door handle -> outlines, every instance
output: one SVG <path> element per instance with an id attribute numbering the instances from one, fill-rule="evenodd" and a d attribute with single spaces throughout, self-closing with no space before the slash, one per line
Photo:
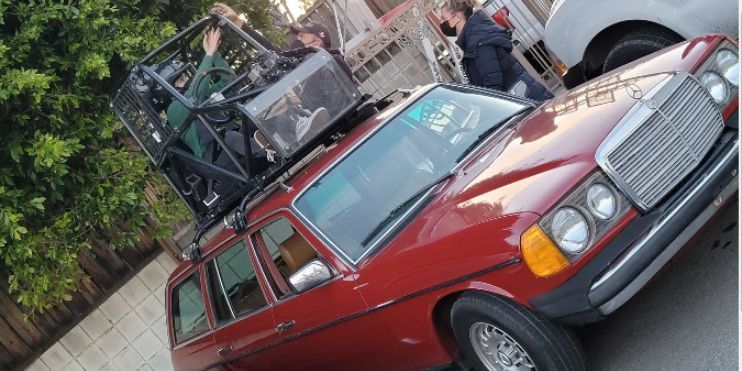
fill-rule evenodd
<path id="1" fill-rule="evenodd" d="M 280 332 L 285 331 L 289 329 L 294 326 L 295 322 L 294 320 L 290 320 L 279 324 L 276 327 L 276 329 Z"/>
<path id="2" fill-rule="evenodd" d="M 228 346 L 221 348 L 218 350 L 218 354 L 221 356 L 223 356 L 232 351 L 232 347 L 233 346 L 229 345 Z"/>

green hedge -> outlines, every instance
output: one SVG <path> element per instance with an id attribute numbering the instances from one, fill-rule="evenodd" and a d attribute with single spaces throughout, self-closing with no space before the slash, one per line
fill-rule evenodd
<path id="1" fill-rule="evenodd" d="M 128 145 L 128 136 L 109 107 L 110 97 L 130 66 L 147 52 L 208 11 L 211 3 L 204 1 L 127 1 L 120 0 L 40 1 L 0 1 L 0 110 L 0 256 L 0 269 L 6 272 L 11 290 L 21 304 L 33 311 L 43 311 L 71 297 L 84 275 L 77 262 L 78 252 L 89 248 L 89 237 L 93 231 L 108 237 L 113 249 L 136 243 L 135 233 L 115 233 L 113 226 L 122 224 L 132 230 L 143 224 L 148 217 L 158 222 L 157 238 L 169 233 L 166 226 L 174 220 L 187 215 L 185 208 L 167 188 L 162 178 L 149 170 L 148 161 L 138 149 Z M 251 2 L 249 17 L 270 36 L 275 36 L 267 12 L 267 0 Z M 144 182 L 157 183 L 166 196 L 161 203 L 148 208 L 142 207 Z"/>

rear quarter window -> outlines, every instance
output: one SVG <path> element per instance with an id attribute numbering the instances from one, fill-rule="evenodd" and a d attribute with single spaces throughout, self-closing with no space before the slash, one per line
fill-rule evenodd
<path id="1" fill-rule="evenodd" d="M 177 344 L 194 337 L 208 330 L 209 326 L 201 290 L 200 280 L 197 271 L 174 288 L 172 298 L 172 306 L 173 332 L 175 336 L 175 343 Z"/>

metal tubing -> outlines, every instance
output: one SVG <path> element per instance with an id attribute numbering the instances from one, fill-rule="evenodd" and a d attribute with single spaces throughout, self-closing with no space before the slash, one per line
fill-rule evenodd
<path id="1" fill-rule="evenodd" d="M 226 18 L 219 14 L 215 14 L 220 20 L 224 22 L 228 27 L 234 31 L 254 47 L 260 52 L 266 52 L 267 50 L 263 45 L 259 43 L 249 35 L 240 28 L 239 28 L 233 23 Z"/>
<path id="2" fill-rule="evenodd" d="M 232 178 L 239 182 L 246 183 L 250 180 L 232 172 L 216 166 L 213 164 L 202 159 L 198 158 L 191 154 L 179 148 L 173 147 L 166 149 L 173 154 L 177 156 L 181 157 L 207 167 L 225 176 Z"/>
<path id="3" fill-rule="evenodd" d="M 200 20 L 185 30 L 181 32 L 163 44 L 159 47 L 148 54 L 138 63 L 143 64 L 147 63 L 155 56 L 172 45 L 182 40 L 182 38 L 210 21 L 212 17 L 207 17 Z"/>
<path id="4" fill-rule="evenodd" d="M 245 178 L 245 179 L 249 179 L 249 175 L 247 171 L 243 168 L 239 161 L 230 148 L 227 147 L 225 142 L 212 126 L 208 122 L 204 116 L 200 114 L 196 115 L 200 121 L 204 124 L 207 129 L 217 142 L 222 148 L 222 151 L 224 151 L 230 159 L 237 167 L 240 172 Z"/>

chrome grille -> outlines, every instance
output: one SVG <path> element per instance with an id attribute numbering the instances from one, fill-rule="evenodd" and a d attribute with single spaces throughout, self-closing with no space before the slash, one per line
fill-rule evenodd
<path id="1" fill-rule="evenodd" d="M 707 92 L 690 74 L 678 73 L 665 80 L 638 103 L 634 110 L 613 131 L 599 149 L 596 158 L 599 164 L 621 190 L 625 192 L 635 205 L 644 211 L 648 210 L 658 203 L 694 169 L 699 165 L 723 129 L 723 120 L 717 107 Z"/>

